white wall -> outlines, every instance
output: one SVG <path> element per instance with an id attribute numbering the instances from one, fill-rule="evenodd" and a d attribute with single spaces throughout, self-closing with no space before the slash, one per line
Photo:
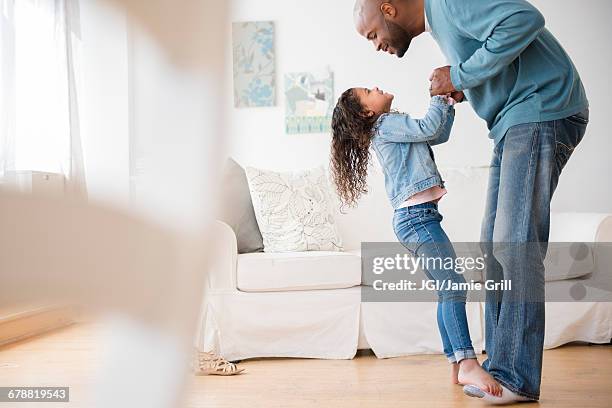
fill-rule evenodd
<path id="1" fill-rule="evenodd" d="M 584 139 L 565 169 L 552 208 L 561 211 L 580 210 L 612 213 L 612 183 L 609 178 L 612 173 L 612 161 L 610 157 L 612 150 L 612 138 L 609 125 L 608 101 L 612 91 L 612 80 L 610 76 L 610 66 L 612 66 L 612 48 L 609 43 L 612 33 L 612 28 L 609 19 L 612 14 L 612 3 L 608 0 L 592 0 L 579 4 L 572 0 L 539 0 L 534 2 L 546 16 L 547 26 L 560 41 L 573 60 L 579 71 L 585 86 L 590 105 L 590 123 Z"/>
<path id="2" fill-rule="evenodd" d="M 330 135 L 326 134 L 302 135 L 284 135 L 284 118 L 283 75 L 287 72 L 315 70 L 329 65 L 334 72 L 336 97 L 347 88 L 355 86 L 377 86 L 396 95 L 395 104 L 401 110 L 418 115 L 424 113 L 428 104 L 428 78 L 433 68 L 446 64 L 443 56 L 430 36 L 425 34 L 415 39 L 408 53 L 401 59 L 382 53 L 377 54 L 372 45 L 356 34 L 352 20 L 353 0 L 286 0 L 280 1 L 258 0 L 234 0 L 230 16 L 233 21 L 273 20 L 276 24 L 277 92 L 277 106 L 272 108 L 235 109 L 230 97 L 227 103 L 229 153 L 242 164 L 282 170 L 316 166 L 328 163 Z M 547 26 L 559 39 L 573 59 L 583 78 L 591 104 L 591 123 L 584 141 L 566 168 L 553 204 L 555 211 L 585 211 L 612 212 L 612 184 L 607 180 L 612 171 L 612 162 L 608 157 L 612 149 L 605 111 L 612 88 L 608 70 L 612 63 L 612 52 L 608 43 L 612 30 L 606 20 L 612 13 L 612 3 L 606 0 L 591 0 L 587 6 L 576 7 L 576 2 L 569 0 L 533 0 L 547 18 Z M 487 137 L 487 128 L 466 103 L 459 106 L 453 137 L 449 143 L 437 149 L 437 160 L 441 167 L 457 167 L 487 165 L 490 159 L 492 144 Z M 231 69 L 231 50 L 226 58 Z M 227 95 L 233 95 L 231 84 L 227 88 Z M 231 27 L 227 26 L 226 36 L 231 36 Z"/>

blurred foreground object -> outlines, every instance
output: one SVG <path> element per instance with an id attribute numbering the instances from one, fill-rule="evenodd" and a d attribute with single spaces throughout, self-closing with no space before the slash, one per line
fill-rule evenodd
<path id="1" fill-rule="evenodd" d="M 225 82 L 226 12 L 228 3 L 209 0 L 156 0 L 144 2 L 139 0 L 91 0 L 101 6 L 110 4 L 126 16 L 128 60 L 129 127 L 130 165 L 138 167 L 138 174 L 129 174 L 135 185 L 131 192 L 131 214 L 70 197 L 65 199 L 0 192 L 0 305 L 46 300 L 67 302 L 84 306 L 87 311 L 107 318 L 107 328 L 102 335 L 106 356 L 99 373 L 91 407 L 130 407 L 164 408 L 180 406 L 181 396 L 192 355 L 193 339 L 202 301 L 207 270 L 208 228 L 216 202 L 217 170 L 223 157 Z M 73 0 L 66 0 L 73 6 L 92 4 Z M 111 97 L 102 101 L 122 102 Z M 95 91 L 103 93 L 103 87 L 93 87 Z"/>
<path id="2" fill-rule="evenodd" d="M 50 303 L 64 302 L 83 306 L 87 312 L 109 317 L 109 328 L 105 342 L 108 352 L 99 381 L 96 406 L 131 407 L 137 406 L 158 407 L 173 407 L 178 406 L 189 359 L 195 325 L 199 312 L 206 273 L 207 246 L 206 229 L 200 234 L 177 233 L 121 212 L 75 200 L 2 192 L 0 196 L 0 262 L 0 307 L 17 303 L 46 301 Z M 151 387 L 162 382 L 164 387 Z"/>
<path id="3" fill-rule="evenodd" d="M 106 0 L 109 3 L 119 7 L 127 14 L 128 18 L 144 29 L 159 47 L 174 64 L 183 68 L 199 69 L 217 61 L 210 58 L 215 56 L 202 51 L 215 52 L 223 41 L 222 34 L 226 32 L 226 28 L 221 25 L 225 22 L 228 2 L 216 2 L 209 0 Z"/>

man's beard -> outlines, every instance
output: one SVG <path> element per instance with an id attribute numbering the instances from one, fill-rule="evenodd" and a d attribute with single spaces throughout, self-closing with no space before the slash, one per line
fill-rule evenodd
<path id="1" fill-rule="evenodd" d="M 404 28 L 399 25 L 392 22 L 387 22 L 385 19 L 385 23 L 391 39 L 391 43 L 390 46 L 394 48 L 396 52 L 396 56 L 399 58 L 402 58 L 409 48 L 411 43 L 412 37 Z"/>

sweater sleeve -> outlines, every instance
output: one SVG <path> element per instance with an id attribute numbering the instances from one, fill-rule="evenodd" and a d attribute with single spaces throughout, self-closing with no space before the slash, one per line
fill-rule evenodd
<path id="1" fill-rule="evenodd" d="M 545 20 L 542 14 L 533 6 L 525 0 L 502 0 L 498 1 L 482 0 L 445 0 L 448 21 L 467 37 L 472 38 L 483 43 L 481 47 L 467 60 L 451 67 L 451 80 L 456 90 L 470 89 L 478 86 L 497 75 L 517 58 L 537 37 L 544 28 Z"/>
<path id="2" fill-rule="evenodd" d="M 436 96 L 431 99 L 430 107 L 426 115 L 421 119 L 415 119 L 407 114 L 399 114 L 391 113 L 382 117 L 377 131 L 381 141 L 397 143 L 406 143 L 429 142 L 432 144 L 438 144 L 448 141 L 454 118 L 454 108 L 446 103 L 443 97 Z"/>

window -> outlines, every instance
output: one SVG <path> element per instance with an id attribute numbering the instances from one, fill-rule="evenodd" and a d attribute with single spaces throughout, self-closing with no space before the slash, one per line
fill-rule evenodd
<path id="1" fill-rule="evenodd" d="M 12 166 L 3 170 L 27 170 L 51 172 L 67 174 L 70 170 L 70 118 L 68 66 L 64 9 L 65 5 L 63 0 L 0 0 L 4 2 L 5 18 L 13 18 L 12 48 L 8 57 L 4 51 L 2 57 L 11 58 L 13 64 L 10 68 L 13 74 L 8 80 L 13 81 L 14 93 L 8 98 L 4 98 L 12 103 L 9 119 L 13 123 L 9 129 L 12 134 L 4 137 L 11 137 L 12 153 L 7 162 Z M 7 2 L 11 2 L 12 13 L 6 16 Z"/>

